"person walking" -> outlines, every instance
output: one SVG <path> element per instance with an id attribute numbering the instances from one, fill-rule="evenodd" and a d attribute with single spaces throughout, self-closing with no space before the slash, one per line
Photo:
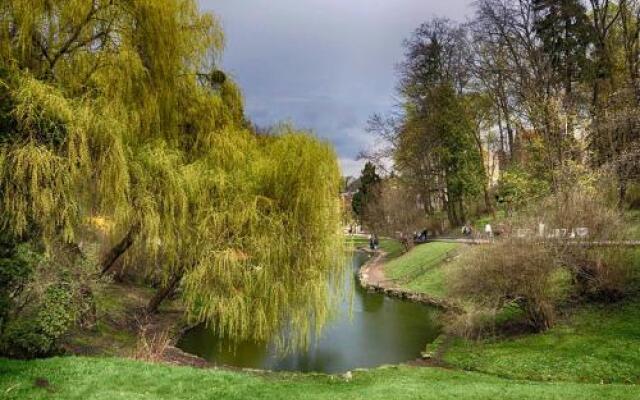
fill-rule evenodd
<path id="1" fill-rule="evenodd" d="M 490 224 L 486 224 L 485 227 L 484 232 L 485 230 L 485 235 L 486 235 L 488 239 L 493 239 L 493 232 L 492 227 Z"/>

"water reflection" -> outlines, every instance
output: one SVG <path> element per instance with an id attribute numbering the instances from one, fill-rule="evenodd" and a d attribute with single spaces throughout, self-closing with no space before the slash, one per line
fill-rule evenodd
<path id="1" fill-rule="evenodd" d="M 321 338 L 308 349 L 283 356 L 278 354 L 273 344 L 249 342 L 240 343 L 237 347 L 231 348 L 228 341 L 218 337 L 212 332 L 204 327 L 197 327 L 188 332 L 177 345 L 184 350 L 204 358 L 218 365 L 275 370 L 336 373 L 342 372 L 356 368 L 364 368 L 407 361 L 416 358 L 428 343 L 434 340 L 438 333 L 434 310 L 424 306 L 386 297 L 380 294 L 367 292 L 356 283 L 356 271 L 367 259 L 366 255 L 355 253 L 352 260 L 353 269 L 345 271 L 345 286 L 355 285 L 353 300 L 345 299 L 335 320 L 328 324 Z"/>

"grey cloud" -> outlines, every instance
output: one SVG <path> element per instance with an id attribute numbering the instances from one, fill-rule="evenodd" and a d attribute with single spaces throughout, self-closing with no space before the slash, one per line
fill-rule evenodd
<path id="1" fill-rule="evenodd" d="M 446 16 L 461 21 L 468 14 L 470 0 L 200 0 L 201 8 L 212 11 L 220 18 L 226 33 L 227 45 L 222 65 L 243 86 L 249 117 L 260 125 L 270 125 L 283 120 L 290 120 L 301 127 L 310 129 L 333 143 L 342 161 L 344 173 L 348 175 L 358 174 L 362 164 L 353 160 L 358 152 L 366 147 L 369 139 L 365 130 L 367 118 L 374 112 L 387 112 L 392 108 L 395 82 L 395 66 L 402 58 L 401 43 L 419 24 L 434 16 Z"/>

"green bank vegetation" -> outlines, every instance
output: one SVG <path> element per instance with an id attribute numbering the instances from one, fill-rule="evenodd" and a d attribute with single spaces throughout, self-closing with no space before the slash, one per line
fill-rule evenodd
<path id="1" fill-rule="evenodd" d="M 379 239 L 379 250 L 380 250 L 386 253 L 385 260 L 391 260 L 396 258 L 404 254 L 405 250 L 401 242 L 392 238 L 383 237 Z M 369 249 L 369 240 L 368 236 L 348 236 L 345 240 L 347 248 L 354 249 Z"/>
<path id="2" fill-rule="evenodd" d="M 637 344 L 640 334 L 640 302 L 636 299 L 614 304 L 592 304 L 573 310 L 567 310 L 567 314 L 562 316 L 557 326 L 542 334 L 507 337 L 502 336 L 476 341 L 457 339 L 448 349 L 444 357 L 447 363 L 458 368 L 486 373 L 512 379 L 520 379 L 540 381 L 560 381 L 606 383 L 640 384 L 640 353 Z"/>
<path id="3" fill-rule="evenodd" d="M 422 293 L 435 297 L 442 298 L 446 295 L 444 280 L 445 278 L 445 270 L 450 264 L 461 249 L 461 245 L 453 243 L 441 243 L 435 242 L 416 246 L 412 250 L 398 258 L 385 264 L 384 269 L 386 278 L 393 280 L 393 285 L 408 289 L 415 292 Z"/>

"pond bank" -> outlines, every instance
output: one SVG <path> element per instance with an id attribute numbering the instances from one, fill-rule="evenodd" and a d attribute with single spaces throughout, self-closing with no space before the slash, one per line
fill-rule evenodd
<path id="1" fill-rule="evenodd" d="M 179 338 L 191 327 L 184 318 L 184 309 L 179 300 L 170 300 L 163 304 L 158 312 L 152 316 L 144 316 L 142 311 L 154 293 L 153 289 L 143 286 L 113 282 L 106 285 L 95 293 L 98 312 L 93 326 L 78 328 L 70 334 L 63 344 L 63 350 L 68 354 L 84 356 L 101 356 L 133 358 L 141 339 L 141 328 L 144 328 L 144 336 L 146 341 L 162 349 L 161 354 L 154 354 L 158 361 L 167 364 L 205 368 L 211 366 L 206 360 L 185 352 L 175 346 Z"/>
<path id="2" fill-rule="evenodd" d="M 361 286 L 367 290 L 384 294 L 388 296 L 410 301 L 439 308 L 448 311 L 461 311 L 461 307 L 445 299 L 399 287 L 394 279 L 388 279 L 385 274 L 384 269 L 387 254 L 384 250 L 373 251 L 366 249 L 361 249 L 361 251 L 369 252 L 374 254 L 373 258 L 360 268 L 358 275 L 358 279 Z"/>

